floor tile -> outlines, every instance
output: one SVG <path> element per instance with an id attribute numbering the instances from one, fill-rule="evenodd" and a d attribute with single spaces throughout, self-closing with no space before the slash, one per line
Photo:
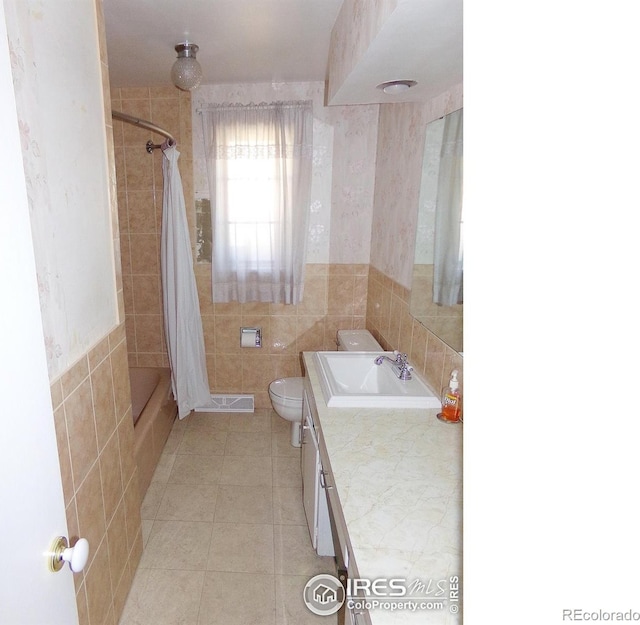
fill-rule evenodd
<path id="1" fill-rule="evenodd" d="M 286 431 L 290 432 L 290 422 L 287 420 L 279 416 L 273 409 L 270 413 L 271 423 L 271 431 L 274 432 L 282 431 Z"/>
<path id="2" fill-rule="evenodd" d="M 166 484 L 168 481 L 176 457 L 174 453 L 169 453 L 163 452 L 159 459 L 158 464 L 155 470 L 151 481 Z"/>
<path id="3" fill-rule="evenodd" d="M 181 442 L 177 450 L 177 454 L 221 455 L 225 454 L 225 445 L 228 433 L 214 428 L 190 428 L 185 432 Z"/>
<path id="4" fill-rule="evenodd" d="M 143 546 L 145 549 L 153 526 L 154 521 L 150 520 L 142 519 L 141 525 L 142 529 Z"/>
<path id="5" fill-rule="evenodd" d="M 219 484 L 224 459 L 223 456 L 212 455 L 177 454 L 169 479 L 169 483 L 174 484 Z"/>
<path id="6" fill-rule="evenodd" d="M 209 522 L 213 522 L 217 495 L 217 485 L 197 484 L 167 484 L 164 494 L 156 515 L 157 520 L 175 520 Z"/>
<path id="7" fill-rule="evenodd" d="M 302 487 L 275 487 L 273 491 L 274 524 L 287 525 L 303 525 L 306 527 L 307 522 L 302 504 Z"/>
<path id="8" fill-rule="evenodd" d="M 155 519 L 156 514 L 162 500 L 165 488 L 165 485 L 159 482 L 156 483 L 152 482 L 149 485 L 141 506 L 141 518 L 143 519 L 151 520 Z"/>
<path id="9" fill-rule="evenodd" d="M 296 457 L 273 457 L 273 479 L 274 487 L 282 488 L 289 487 L 302 487 L 302 477 L 300 463 L 300 456 Z"/>
<path id="10" fill-rule="evenodd" d="M 163 521 L 155 520 L 140 563 L 140 568 L 163 569 L 204 570 L 206 567 L 212 532 L 213 523 L 190 522 L 184 521 Z"/>
<path id="11" fill-rule="evenodd" d="M 290 424 L 270 409 L 250 414 L 226 413 L 195 413 L 175 424 L 142 505 L 144 551 L 119 625 L 337 625 L 334 617 L 316 617 L 306 607 L 302 599 L 302 588 L 313 575 L 335 572 L 334 558 L 319 558 L 312 549 L 302 503 L 300 449 L 290 446 Z"/>
<path id="12" fill-rule="evenodd" d="M 248 523 L 273 524 L 273 502 L 272 489 L 259 486 L 238 486 L 220 485 L 214 520 L 221 523 Z"/>
<path id="13" fill-rule="evenodd" d="M 263 432 L 269 434 L 271 431 L 271 419 L 269 414 L 256 412 L 256 413 L 241 414 L 243 413 L 232 415 L 229 420 L 228 427 L 230 432 L 258 433 Z"/>
<path id="14" fill-rule="evenodd" d="M 205 571 L 164 570 L 140 569 L 137 572 L 120 621 L 120 625 L 197 625 L 200 602 L 205 576 Z"/>
<path id="15" fill-rule="evenodd" d="M 271 456 L 271 439 L 270 434 L 245 432 L 229 432 L 227 438 L 225 450 L 225 455 L 246 456 Z"/>
<path id="16" fill-rule="evenodd" d="M 217 572 L 206 572 L 200 607 L 198 625 L 275 625 L 275 580 L 273 575 Z"/>
<path id="17" fill-rule="evenodd" d="M 231 572 L 261 573 L 274 574 L 274 548 L 273 525 L 225 523 L 214 523 L 213 532 L 207 566 L 208 570 Z"/>
<path id="18" fill-rule="evenodd" d="M 163 453 L 174 454 L 180 444 L 185 431 L 186 431 L 186 423 L 176 421 L 171 431 L 163 449 Z"/>
<path id="19" fill-rule="evenodd" d="M 226 485 L 249 486 L 262 486 L 267 488 L 271 488 L 273 483 L 272 472 L 272 458 L 260 456 L 259 457 L 247 456 L 230 456 L 225 456 L 222 471 L 220 477 L 220 483 Z"/>
<path id="20" fill-rule="evenodd" d="M 208 427 L 218 429 L 222 431 L 227 431 L 231 415 L 228 413 L 200 413 L 194 412 L 187 418 L 187 426 L 189 429 L 199 427 Z"/>
<path id="21" fill-rule="evenodd" d="M 272 432 L 271 436 L 272 440 L 272 455 L 277 456 L 283 456 L 294 457 L 300 459 L 301 453 L 301 448 L 291 445 L 291 433 L 289 429 L 289 430 Z"/>
<path id="22" fill-rule="evenodd" d="M 307 579 L 317 574 L 334 572 L 334 557 L 318 557 L 311 545 L 308 527 L 300 525 L 274 525 L 275 561 L 275 574 L 307 576 Z"/>

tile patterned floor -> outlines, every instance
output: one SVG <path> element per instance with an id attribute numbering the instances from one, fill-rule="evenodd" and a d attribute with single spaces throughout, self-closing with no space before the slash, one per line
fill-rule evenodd
<path id="1" fill-rule="evenodd" d="M 300 451 L 289 444 L 289 424 L 269 409 L 252 413 L 194 413 L 182 421 L 176 421 L 142 506 L 144 552 L 119 625 L 336 625 L 335 617 L 317 617 L 307 609 L 302 600 L 302 588 L 313 575 L 335 572 L 333 558 L 317 557 L 311 546 L 302 506 Z"/>

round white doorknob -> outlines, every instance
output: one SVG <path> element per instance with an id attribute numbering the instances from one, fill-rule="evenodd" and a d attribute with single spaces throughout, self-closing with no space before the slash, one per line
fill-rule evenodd
<path id="1" fill-rule="evenodd" d="M 88 561 L 89 551 L 89 544 L 87 540 L 83 538 L 80 538 L 73 547 L 69 547 L 64 550 L 62 554 L 62 559 L 66 562 L 68 562 L 72 571 L 76 573 L 82 571 Z"/>
<path id="2" fill-rule="evenodd" d="M 83 538 L 79 539 L 73 547 L 69 547 L 67 539 L 62 536 L 56 538 L 50 549 L 49 569 L 53 572 L 57 572 L 64 566 L 64 562 L 68 562 L 72 571 L 75 573 L 82 571 L 88 561 L 89 551 L 89 544 L 87 540 Z"/>

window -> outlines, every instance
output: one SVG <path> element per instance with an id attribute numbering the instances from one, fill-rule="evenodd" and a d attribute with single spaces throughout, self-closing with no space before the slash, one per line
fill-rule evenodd
<path id="1" fill-rule="evenodd" d="M 213 239 L 212 260 L 213 300 L 217 302 L 240 301 L 258 301 L 296 304 L 302 299 L 304 256 L 310 197 L 312 150 L 312 119 L 311 102 L 240 106 L 214 106 L 202 111 L 208 174 L 211 197 Z"/>

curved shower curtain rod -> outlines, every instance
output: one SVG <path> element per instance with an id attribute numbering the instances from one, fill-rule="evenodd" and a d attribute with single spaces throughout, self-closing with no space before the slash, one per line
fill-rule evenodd
<path id="1" fill-rule="evenodd" d="M 161 135 L 167 138 L 170 145 L 175 145 L 176 142 L 174 137 L 170 133 L 153 123 L 118 111 L 112 110 L 112 117 L 133 125 L 141 127 Z M 151 154 L 154 149 L 161 148 L 163 144 L 154 144 L 150 139 L 146 144 L 146 151 Z"/>

